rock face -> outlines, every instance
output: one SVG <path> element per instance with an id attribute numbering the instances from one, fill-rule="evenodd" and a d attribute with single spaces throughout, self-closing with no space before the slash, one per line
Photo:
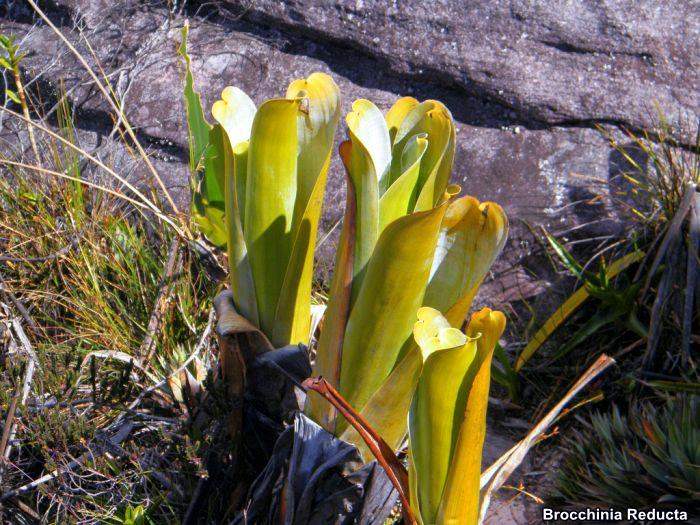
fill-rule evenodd
<path id="1" fill-rule="evenodd" d="M 651 126 L 655 102 L 673 115 L 677 112 L 697 113 L 699 107 L 698 88 L 700 84 L 700 5 L 692 1 L 662 2 L 651 0 L 548 0 L 476 1 L 448 0 L 425 1 L 319 0 L 260 0 L 252 1 L 226 0 L 249 19 L 296 29 L 315 39 L 322 37 L 360 50 L 384 61 L 389 69 L 434 84 L 451 85 L 498 102 L 517 111 L 520 116 L 551 124 L 571 123 L 614 122 L 641 128 Z"/>
<path id="2" fill-rule="evenodd" d="M 672 122 L 681 114 L 695 114 L 698 109 L 698 22 L 696 2 L 678 2 L 666 7 L 632 0 L 564 2 L 475 1 L 466 3 L 458 0 L 385 2 L 361 0 L 226 1 L 211 3 L 187 3 L 178 11 L 171 10 L 172 2 L 125 0 L 55 0 L 46 7 L 48 15 L 97 69 L 98 62 L 108 75 L 140 139 L 152 154 L 162 175 L 182 205 L 187 205 L 187 148 L 181 92 L 182 66 L 176 51 L 183 22 L 190 19 L 190 49 L 196 83 L 208 108 L 226 85 L 239 85 L 257 102 L 282 94 L 289 81 L 318 70 L 330 73 L 342 89 L 345 112 L 355 98 L 369 98 L 385 111 L 400 95 L 442 99 L 455 115 L 458 129 L 457 154 L 453 179 L 468 193 L 504 204 L 513 224 L 512 247 L 502 265 L 506 272 L 489 289 L 490 299 L 526 296 L 541 290 L 517 265 L 529 251 L 527 230 L 520 220 L 555 230 L 593 221 L 588 233 L 610 232 L 614 210 L 608 198 L 613 154 L 595 124 L 605 124 L 608 132 L 617 134 L 615 124 L 633 127 L 652 126 L 655 101 Z M 9 3 L 0 8 L 0 32 L 18 34 L 28 55 L 23 62 L 26 76 L 42 88 L 42 96 L 64 89 L 75 108 L 78 127 L 96 136 L 92 144 L 110 144 L 114 125 L 108 108 L 80 65 L 51 30 L 26 5 Z M 344 196 L 343 175 L 336 155 L 331 170 L 320 234 L 324 239 L 342 215 Z M 333 234 L 319 246 L 320 269 L 326 277 L 333 258 Z"/>

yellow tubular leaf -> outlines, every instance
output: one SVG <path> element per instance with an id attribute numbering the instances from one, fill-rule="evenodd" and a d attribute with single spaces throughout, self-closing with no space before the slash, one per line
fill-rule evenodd
<path id="1" fill-rule="evenodd" d="M 412 450 L 409 445 L 407 457 L 408 463 L 409 489 L 410 505 L 413 512 L 419 525 L 433 525 L 431 524 L 426 524 L 422 517 L 422 511 L 418 495 L 418 477 L 413 456 Z"/>
<path id="2" fill-rule="evenodd" d="M 402 174 L 381 197 L 379 203 L 379 232 L 383 231 L 385 227 L 399 217 L 412 212 L 418 195 L 417 181 L 418 182 L 421 160 L 428 146 L 428 142 L 424 135 L 417 135 L 407 142 L 402 155 L 401 164 Z"/>
<path id="3" fill-rule="evenodd" d="M 480 203 L 472 197 L 463 197 L 450 204 L 443 220 L 439 242 L 436 250 L 431 279 L 423 304 L 445 312 L 446 323 L 460 327 L 470 307 L 474 295 L 493 261 L 501 250 L 505 241 L 507 232 L 507 221 L 502 209 L 493 203 Z M 388 403 L 394 408 L 391 415 L 382 412 L 381 403 L 382 398 L 393 399 L 394 393 L 405 392 L 409 399 L 416 386 L 404 381 L 396 374 L 400 365 L 409 371 L 405 377 L 410 378 L 415 370 L 420 367 L 416 358 L 418 349 L 414 340 L 409 340 L 402 350 L 395 370 L 368 403 L 363 414 L 391 446 L 397 446 L 405 433 L 406 417 L 409 405 L 399 400 Z"/>
<path id="4" fill-rule="evenodd" d="M 435 523 L 456 440 L 462 413 L 458 405 L 463 382 L 477 353 L 477 342 L 451 327 L 440 313 L 430 308 L 421 308 L 419 320 L 414 327 L 414 336 L 421 349 L 421 353 L 426 357 L 409 414 L 409 434 L 412 466 L 411 471 L 415 480 L 412 484 L 417 488 L 411 495 L 412 500 L 420 509 L 422 520 L 426 525 Z"/>
<path id="5" fill-rule="evenodd" d="M 255 103 L 243 91 L 236 87 L 228 86 L 222 91 L 221 100 L 216 101 L 212 107 L 212 116 L 224 129 L 229 140 L 231 149 L 235 150 L 240 143 L 249 142 L 251 130 L 256 111 Z M 245 168 L 236 178 L 238 208 L 242 214 L 245 209 L 245 201 L 246 193 L 245 186 L 246 182 L 245 175 Z M 241 227 L 245 218 L 241 214 Z"/>
<path id="6" fill-rule="evenodd" d="M 300 100 L 274 99 L 266 101 L 257 111 L 252 127 L 248 156 L 245 206 L 243 230 L 255 288 L 260 327 L 265 334 L 273 334 L 275 316 L 281 290 L 292 250 L 291 230 L 297 191 L 297 167 L 298 145 L 297 121 Z M 289 341 L 273 340 L 273 345 L 282 346 Z"/>
<path id="7" fill-rule="evenodd" d="M 368 421 L 370 425 L 387 443 L 394 450 L 398 449 L 406 435 L 406 419 L 414 391 L 418 382 L 422 368 L 421 352 L 414 346 L 396 366 L 384 381 L 381 386 L 370 398 L 360 413 Z M 373 455 L 353 426 L 348 426 L 340 437 L 344 440 L 353 444 L 357 447 L 365 461 L 371 461 Z"/>
<path id="8" fill-rule="evenodd" d="M 442 225 L 433 263 L 430 280 L 426 292 L 424 304 L 443 312 L 452 326 L 460 326 L 468 313 L 473 297 L 496 257 L 500 254 L 507 238 L 508 226 L 507 218 L 502 208 L 493 202 L 480 202 L 471 196 L 465 196 L 453 201 L 448 208 Z"/>
<path id="9" fill-rule="evenodd" d="M 238 178 L 245 180 L 247 167 L 248 141 L 239 143 L 233 151 L 228 146 L 225 156 L 226 166 L 225 170 L 226 176 L 225 193 L 226 211 L 225 216 L 227 235 L 229 270 L 229 277 L 235 306 L 242 315 L 257 327 L 259 323 L 254 285 L 240 218 L 241 212 L 239 205 L 240 200 L 237 194 L 239 185 Z"/>
<path id="10" fill-rule="evenodd" d="M 419 103 L 414 97 L 402 97 L 396 101 L 387 113 L 385 118 L 389 131 L 391 142 L 393 143 L 399 128 L 410 111 L 414 109 Z"/>
<path id="11" fill-rule="evenodd" d="M 277 307 L 272 337 L 274 341 L 292 343 L 308 343 L 310 316 L 310 304 L 313 269 L 313 256 L 334 136 L 340 114 L 340 94 L 337 86 L 330 76 L 322 73 L 314 73 L 305 80 L 297 80 L 291 83 L 287 91 L 287 97 L 301 99 L 303 109 L 298 113 L 299 153 L 297 167 L 297 192 L 291 232 L 293 243 L 291 254 Z"/>
<path id="12" fill-rule="evenodd" d="M 235 148 L 238 144 L 249 140 L 252 126 L 256 111 L 256 107 L 254 103 L 246 93 L 236 87 L 228 86 L 222 91 L 221 100 L 216 101 L 212 107 L 212 115 L 222 126 L 228 135 L 232 148 Z"/>
<path id="13" fill-rule="evenodd" d="M 419 308 L 417 321 L 414 326 L 414 336 L 422 341 L 421 346 L 412 345 L 404 358 L 400 360 L 378 390 L 371 397 L 361 412 L 363 416 L 393 449 L 397 449 L 406 435 L 406 416 L 425 361 L 432 352 L 464 344 L 467 338 L 458 330 L 450 327 L 438 312 L 429 308 Z M 348 427 L 340 438 L 356 445 L 365 459 L 369 461 L 373 456 L 353 427 Z"/>
<path id="14" fill-rule="evenodd" d="M 485 308 L 473 314 L 467 329 L 467 337 L 476 338 L 477 349 L 476 355 L 462 383 L 457 404 L 459 418 L 454 423 L 459 434 L 453 450 L 448 474 L 438 514 L 437 523 L 448 525 L 477 525 L 479 516 L 480 480 L 483 445 L 486 432 L 486 418 L 490 380 L 491 361 L 495 347 L 504 330 L 506 321 L 503 313 Z"/>
<path id="15" fill-rule="evenodd" d="M 417 105 L 407 113 L 395 136 L 392 151 L 392 161 L 390 169 L 390 185 L 401 175 L 400 156 L 407 141 L 414 135 L 426 133 L 429 146 L 422 159 L 419 179 L 417 184 L 420 192 L 415 211 L 422 211 L 432 208 L 442 196 L 450 176 L 454 156 L 455 140 L 455 126 L 450 112 L 442 103 L 432 100 L 428 100 Z"/>
<path id="16" fill-rule="evenodd" d="M 348 172 L 346 175 L 347 187 L 346 205 L 330 291 L 330 298 L 320 339 L 313 371 L 313 376 L 322 376 L 336 388 L 339 388 L 341 354 L 346 325 L 350 309 L 350 303 L 353 281 L 353 265 L 356 224 L 356 206 L 354 185 Z M 335 432 L 335 411 L 327 401 L 314 392 L 308 392 L 306 412 L 329 432 Z M 350 140 L 340 144 L 340 154 L 347 166 L 349 162 L 351 145 Z"/>
<path id="17" fill-rule="evenodd" d="M 353 102 L 352 110 L 346 117 L 346 122 L 352 136 L 361 143 L 368 153 L 373 165 L 376 176 L 375 184 L 382 180 L 390 165 L 392 152 L 387 124 L 381 112 L 371 101 L 364 99 L 359 99 Z"/>
<path id="18" fill-rule="evenodd" d="M 340 152 L 345 169 L 354 188 L 356 209 L 355 214 L 355 233 L 353 265 L 353 285 L 351 297 L 351 306 L 354 301 L 360 288 L 366 266 L 371 256 L 379 235 L 378 228 L 378 195 L 377 178 L 374 164 L 368 151 L 361 140 L 350 129 L 348 132 L 350 140 Z"/>
<path id="19" fill-rule="evenodd" d="M 357 410 L 361 410 L 371 395 L 378 389 L 393 367 L 402 345 L 410 335 L 415 313 L 422 302 L 439 227 L 447 207 L 446 203 L 427 212 L 409 215 L 398 219 L 388 226 L 379 238 L 348 321 L 342 352 L 340 391 Z"/>
<path id="20" fill-rule="evenodd" d="M 433 207 L 441 197 L 449 180 L 453 165 L 456 143 L 456 130 L 452 116 L 448 109 L 438 101 L 426 101 L 432 103 L 432 108 L 427 114 L 427 119 L 421 122 L 417 129 L 422 130 L 424 126 L 430 140 L 435 144 L 434 148 L 426 153 L 425 165 L 421 172 L 422 189 L 416 204 L 416 212 Z"/>

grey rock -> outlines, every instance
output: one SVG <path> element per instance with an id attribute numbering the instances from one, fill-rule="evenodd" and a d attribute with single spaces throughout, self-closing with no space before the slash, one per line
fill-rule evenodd
<path id="1" fill-rule="evenodd" d="M 359 49 L 386 63 L 388 69 L 430 84 L 454 86 L 498 102 L 514 110 L 521 116 L 553 124 L 576 122 L 614 122 L 637 128 L 652 127 L 656 103 L 674 117 L 697 114 L 700 103 L 700 5 L 694 1 L 660 2 L 653 0 L 547 0 L 477 1 L 441 0 L 427 2 L 420 0 L 387 1 L 365 0 L 255 0 L 225 0 L 246 18 L 267 24 L 282 25 L 317 40 L 324 39 Z"/>

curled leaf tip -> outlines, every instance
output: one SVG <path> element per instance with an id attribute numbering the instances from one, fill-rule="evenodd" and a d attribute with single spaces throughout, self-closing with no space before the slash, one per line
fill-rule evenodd
<path id="1" fill-rule="evenodd" d="M 438 310 L 428 307 L 421 307 L 418 311 L 417 315 L 418 319 L 414 326 L 413 333 L 415 339 L 422 351 L 424 360 L 434 351 L 453 348 L 464 345 L 468 340 L 467 336 L 457 329 L 450 326 L 449 322 Z"/>
<path id="2" fill-rule="evenodd" d="M 495 338 L 494 344 L 504 331 L 506 322 L 506 316 L 500 311 L 485 307 L 480 310 L 472 314 L 467 331 L 467 335 L 471 337 L 481 336 L 491 340 Z"/>
<path id="3" fill-rule="evenodd" d="M 256 113 L 256 109 L 255 105 L 248 95 L 240 89 L 234 86 L 228 86 L 221 92 L 221 99 L 215 102 L 212 107 L 212 115 L 216 121 L 220 123 L 225 130 L 228 136 L 232 147 L 234 148 L 241 142 L 249 140 L 253 122 Z"/>

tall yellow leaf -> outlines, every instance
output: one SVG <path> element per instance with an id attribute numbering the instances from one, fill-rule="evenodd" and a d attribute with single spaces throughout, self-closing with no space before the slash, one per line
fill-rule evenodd
<path id="1" fill-rule="evenodd" d="M 306 79 L 292 82 L 287 91 L 287 97 L 300 100 L 302 104 L 298 116 L 298 133 L 299 153 L 297 165 L 297 192 L 291 231 L 293 243 L 276 311 L 272 339 L 278 342 L 297 343 L 308 343 L 310 316 L 310 303 L 313 272 L 313 257 L 334 136 L 340 114 L 340 94 L 337 86 L 330 76 L 323 73 L 314 73 Z"/>
<path id="2" fill-rule="evenodd" d="M 274 332 L 274 324 L 278 301 L 292 249 L 291 229 L 297 191 L 297 169 L 298 147 L 297 116 L 301 102 L 296 99 L 275 99 L 264 102 L 256 113 L 251 132 L 247 163 L 246 192 L 243 230 L 255 287 L 260 329 L 270 337 Z M 289 343 L 272 338 L 272 343 L 277 346 Z"/>
<path id="3" fill-rule="evenodd" d="M 410 335 L 415 313 L 422 303 L 440 225 L 448 204 L 448 200 L 431 210 L 402 217 L 391 223 L 381 234 L 368 265 L 359 293 L 350 313 L 343 343 L 340 378 L 340 391 L 356 410 L 361 410 L 391 371 L 402 346 Z M 346 423 L 340 421 L 337 430 L 342 431 Z"/>
<path id="4" fill-rule="evenodd" d="M 473 314 L 467 329 L 467 337 L 476 338 L 477 348 L 476 356 L 462 384 L 458 406 L 462 422 L 457 421 L 459 435 L 451 456 L 450 466 L 436 521 L 441 524 L 477 525 L 479 515 L 480 482 L 483 445 L 486 433 L 486 418 L 490 380 L 491 363 L 494 349 L 505 327 L 505 316 L 500 312 L 485 308 Z"/>

